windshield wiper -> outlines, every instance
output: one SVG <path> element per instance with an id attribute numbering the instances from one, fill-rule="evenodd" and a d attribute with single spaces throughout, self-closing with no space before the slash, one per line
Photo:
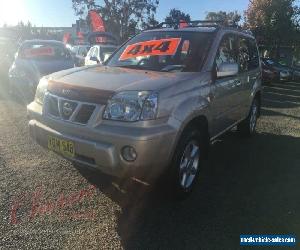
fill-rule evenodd
<path id="1" fill-rule="evenodd" d="M 186 66 L 184 65 L 169 65 L 165 67 L 160 71 L 164 72 L 168 72 L 176 70 L 182 70 L 186 68 Z"/>
<path id="2" fill-rule="evenodd" d="M 143 70 L 148 70 L 146 68 L 139 65 L 120 65 L 115 67 L 126 68 L 134 69 Z"/>

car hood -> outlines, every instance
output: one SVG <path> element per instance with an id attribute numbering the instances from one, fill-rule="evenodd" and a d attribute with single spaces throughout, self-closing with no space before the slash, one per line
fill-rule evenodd
<path id="1" fill-rule="evenodd" d="M 65 85 L 69 85 L 73 87 L 82 87 L 114 92 L 118 91 L 133 90 L 158 90 L 169 86 L 179 81 L 184 81 L 195 73 L 172 73 L 148 71 L 116 67 L 98 66 L 86 67 L 73 69 L 56 73 L 49 76 L 51 81 Z"/>

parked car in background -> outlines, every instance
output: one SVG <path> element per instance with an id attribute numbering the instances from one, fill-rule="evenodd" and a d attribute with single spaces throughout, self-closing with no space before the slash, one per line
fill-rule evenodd
<path id="1" fill-rule="evenodd" d="M 293 62 L 293 67 L 292 65 L 293 73 L 293 81 L 300 82 L 300 61 L 297 61 L 297 60 Z"/>
<path id="2" fill-rule="evenodd" d="M 291 81 L 293 78 L 293 69 L 285 65 L 283 65 L 273 59 L 267 58 L 262 58 L 262 61 L 265 66 L 266 67 L 270 70 L 275 72 L 276 70 L 278 77 L 279 78 L 275 80 L 284 81 Z"/>
<path id="3" fill-rule="evenodd" d="M 71 49 L 73 57 L 74 57 L 75 66 L 80 67 L 85 65 L 85 57 L 86 57 L 89 50 L 91 46 L 89 45 L 76 45 Z"/>
<path id="4" fill-rule="evenodd" d="M 300 68 L 298 67 L 293 67 L 293 81 L 299 82 L 300 80 Z"/>
<path id="5" fill-rule="evenodd" d="M 4 84 L 6 88 L 7 83 L 8 85 L 8 74 L 10 66 L 11 66 L 14 59 L 14 55 L 15 55 L 17 48 L 17 42 L 7 37 L 0 37 L 0 87 L 3 83 Z"/>
<path id="6" fill-rule="evenodd" d="M 260 114 L 261 94 L 261 72 L 259 55 L 255 39 L 251 34 L 231 27 L 214 27 L 206 22 L 196 21 L 182 29 L 172 28 L 162 28 L 146 31 L 132 38 L 114 53 L 104 65 L 56 73 L 42 79 L 38 86 L 35 100 L 27 108 L 28 112 L 30 133 L 37 143 L 76 163 L 99 169 L 108 174 L 124 178 L 132 175 L 147 180 L 159 176 L 164 176 L 164 183 L 180 197 L 187 196 L 198 181 L 203 181 L 203 160 L 207 157 L 209 143 L 236 125 L 240 133 L 249 136 L 255 133 L 256 121 Z"/>
<path id="7" fill-rule="evenodd" d="M 24 102 L 31 102 L 34 97 L 37 85 L 42 77 L 55 72 L 75 67 L 74 66 L 74 61 L 69 51 L 62 42 L 47 40 L 30 40 L 22 43 L 17 53 L 14 61 L 9 70 L 9 90 L 11 94 L 16 95 L 22 98 Z"/>
<path id="8" fill-rule="evenodd" d="M 262 82 L 264 83 L 268 83 L 272 82 L 277 81 L 280 79 L 280 75 L 279 71 L 275 69 L 264 61 L 264 59 L 261 60 L 262 72 Z"/>
<path id="9" fill-rule="evenodd" d="M 85 66 L 90 65 L 103 64 L 113 53 L 117 48 L 117 46 L 113 45 L 93 45 L 95 46 L 91 47 L 85 59 Z"/>

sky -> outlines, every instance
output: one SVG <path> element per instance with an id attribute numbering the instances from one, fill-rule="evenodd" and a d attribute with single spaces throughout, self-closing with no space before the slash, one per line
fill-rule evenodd
<path id="1" fill-rule="evenodd" d="M 53 27 L 70 27 L 72 23 L 75 23 L 76 18 L 72 6 L 72 0 L 0 0 L 0 27 L 5 23 L 9 25 L 14 25 L 21 21 L 25 22 L 29 21 L 36 26 Z M 176 8 L 190 14 L 193 19 L 203 19 L 208 11 L 229 11 L 236 10 L 243 14 L 244 10 L 247 8 L 249 0 L 232 0 L 228 1 L 224 0 L 161 0 L 157 11 L 156 18 L 160 21 L 162 21 L 171 8 Z"/>

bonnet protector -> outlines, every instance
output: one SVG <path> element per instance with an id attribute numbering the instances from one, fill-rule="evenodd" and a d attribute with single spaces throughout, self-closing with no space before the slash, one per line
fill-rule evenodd
<path id="1" fill-rule="evenodd" d="M 48 90 L 49 92 L 58 96 L 63 97 L 70 100 L 76 100 L 78 101 L 92 103 L 106 105 L 108 100 L 113 96 L 115 92 L 111 91 L 103 90 L 92 88 L 67 84 L 54 81 L 49 81 L 48 86 Z"/>

